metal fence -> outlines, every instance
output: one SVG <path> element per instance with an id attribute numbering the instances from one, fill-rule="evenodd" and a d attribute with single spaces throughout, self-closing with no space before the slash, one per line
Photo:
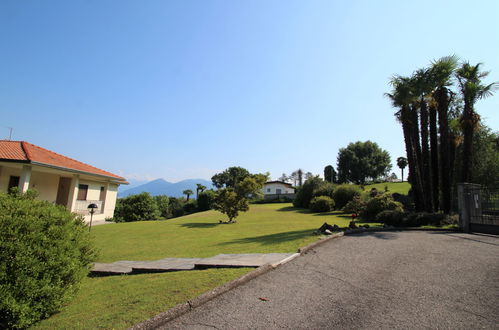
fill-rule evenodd
<path id="1" fill-rule="evenodd" d="M 495 234 L 499 234 L 499 189 L 488 189 L 476 184 L 460 183 L 462 184 L 458 184 L 458 196 L 460 219 L 461 228 L 467 232 L 482 232 Z"/>

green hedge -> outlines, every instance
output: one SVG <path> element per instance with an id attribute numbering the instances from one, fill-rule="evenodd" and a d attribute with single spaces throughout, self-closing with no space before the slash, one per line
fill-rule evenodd
<path id="1" fill-rule="evenodd" d="M 87 275 L 91 263 L 96 256 L 91 244 L 88 229 L 81 218 L 67 211 L 64 207 L 54 205 L 48 202 L 34 199 L 35 195 L 30 192 L 26 194 L 0 194 L 0 328 L 25 328 L 41 319 L 45 318 L 58 311 L 64 303 L 68 301 L 77 290 L 79 282 Z"/>

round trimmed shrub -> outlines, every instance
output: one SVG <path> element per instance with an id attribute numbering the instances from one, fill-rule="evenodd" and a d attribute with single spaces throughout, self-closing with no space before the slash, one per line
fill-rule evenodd
<path id="1" fill-rule="evenodd" d="M 355 198 L 353 197 L 360 196 L 361 194 L 361 190 L 357 186 L 351 185 L 345 184 L 347 185 L 341 185 L 337 187 L 336 188 L 333 193 L 333 198 L 336 204 L 336 209 L 343 209 L 344 206 L 349 202 Z"/>
<path id="2" fill-rule="evenodd" d="M 365 198 L 362 198 L 362 196 L 356 196 L 344 206 L 342 210 L 347 213 L 353 213 L 358 214 L 364 211 L 366 204 Z"/>
<path id="3" fill-rule="evenodd" d="M 375 220 L 377 215 L 381 212 L 386 210 L 395 211 L 403 211 L 403 207 L 401 203 L 394 201 L 392 197 L 388 194 L 380 194 L 368 200 L 364 209 L 361 213 L 361 217 L 366 220 Z"/>
<path id="4" fill-rule="evenodd" d="M 314 191 L 321 187 L 324 182 L 321 178 L 315 176 L 306 180 L 302 186 L 297 189 L 296 195 L 293 201 L 293 205 L 296 207 L 305 208 L 309 208 L 310 201 L 314 196 Z"/>
<path id="5" fill-rule="evenodd" d="M 317 196 L 319 197 L 314 197 L 310 202 L 309 206 L 312 212 L 328 212 L 332 210 L 334 206 L 334 200 L 327 196 Z"/>
<path id="6" fill-rule="evenodd" d="M 398 210 L 387 210 L 380 212 L 376 217 L 376 221 L 379 222 L 392 226 L 402 226 L 404 222 L 407 215 L 405 212 Z"/>
<path id="7" fill-rule="evenodd" d="M 126 222 L 150 220 L 157 220 L 160 216 L 160 211 L 156 201 L 148 192 L 142 192 L 142 193 L 118 199 L 115 210 L 114 216 L 115 222 Z M 169 202 L 171 205 L 171 198 Z M 171 212 L 168 209 L 167 212 Z"/>
<path id="8" fill-rule="evenodd" d="M 54 205 L 46 201 L 35 200 L 33 194 L 0 194 L 0 329 L 9 329 L 24 328 L 58 311 L 76 292 L 80 282 L 88 273 L 91 263 L 95 258 L 95 253 L 91 243 L 88 228 L 80 217 L 68 211 L 63 207 Z"/>

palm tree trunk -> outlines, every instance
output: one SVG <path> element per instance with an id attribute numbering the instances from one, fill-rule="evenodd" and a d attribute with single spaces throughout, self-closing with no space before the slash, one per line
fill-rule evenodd
<path id="1" fill-rule="evenodd" d="M 411 184 L 415 205 L 416 211 L 424 211 L 423 203 L 422 186 L 420 179 L 422 177 L 420 176 L 416 151 L 413 139 L 414 135 L 412 126 L 413 120 L 410 108 L 407 106 L 403 106 L 401 113 L 401 118 L 406 149 L 408 163 L 410 175 L 409 174 L 408 180 Z"/>
<path id="2" fill-rule="evenodd" d="M 439 155 L 438 146 L 437 123 L 437 111 L 434 105 L 430 105 L 429 110 L 430 137 L 430 147 L 431 169 L 431 174 L 432 194 L 434 211 L 439 209 Z"/>
<path id="3" fill-rule="evenodd" d="M 441 87 L 436 90 L 436 95 L 438 106 L 438 116 L 440 139 L 440 173 L 441 181 L 440 179 L 441 187 L 440 185 L 442 196 L 442 211 L 447 214 L 450 212 L 451 206 L 450 158 L 449 138 L 448 115 L 448 109 L 450 100 L 447 88 Z"/>
<path id="4" fill-rule="evenodd" d="M 432 186 L 430 164 L 429 138 L 428 123 L 428 113 L 427 104 L 425 100 L 421 97 L 420 108 L 421 137 L 422 155 L 422 168 L 421 166 L 423 185 L 423 190 L 427 212 L 433 212 L 434 208 L 433 209 Z"/>
<path id="5" fill-rule="evenodd" d="M 473 137 L 473 110 L 471 105 L 469 101 L 465 98 L 463 116 L 462 120 L 463 138 L 463 158 L 462 171 L 461 182 L 471 182 L 472 157 Z"/>

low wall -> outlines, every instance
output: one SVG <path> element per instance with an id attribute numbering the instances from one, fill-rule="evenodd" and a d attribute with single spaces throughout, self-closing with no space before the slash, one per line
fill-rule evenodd
<path id="1" fill-rule="evenodd" d="M 264 197 L 265 200 L 271 200 L 281 198 L 287 198 L 291 200 L 294 200 L 296 194 L 292 193 L 294 194 L 265 194 Z"/>

